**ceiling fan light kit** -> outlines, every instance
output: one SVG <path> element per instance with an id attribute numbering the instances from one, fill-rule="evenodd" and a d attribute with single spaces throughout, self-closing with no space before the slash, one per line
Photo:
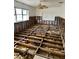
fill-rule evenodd
<path id="1" fill-rule="evenodd" d="M 41 0 L 40 3 L 37 7 L 40 9 L 44 9 L 48 8 L 48 6 L 44 4 L 43 5 Z M 45 2 L 44 0 L 43 2 Z"/>

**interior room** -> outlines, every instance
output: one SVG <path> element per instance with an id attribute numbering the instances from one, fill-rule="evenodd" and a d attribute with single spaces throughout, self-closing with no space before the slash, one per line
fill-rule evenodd
<path id="1" fill-rule="evenodd" d="M 65 59 L 65 0 L 14 0 L 14 59 Z"/>

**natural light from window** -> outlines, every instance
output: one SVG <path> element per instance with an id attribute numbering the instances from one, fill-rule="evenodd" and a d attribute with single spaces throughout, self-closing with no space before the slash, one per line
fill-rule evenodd
<path id="1" fill-rule="evenodd" d="M 14 11 L 15 15 L 14 13 L 14 22 L 18 22 L 25 21 L 29 20 L 29 10 L 17 8 L 15 8 Z"/>

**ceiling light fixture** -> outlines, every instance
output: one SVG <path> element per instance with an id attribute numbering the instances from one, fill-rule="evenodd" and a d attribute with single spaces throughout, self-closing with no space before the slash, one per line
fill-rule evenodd
<path id="1" fill-rule="evenodd" d="M 42 3 L 42 1 L 40 0 L 40 4 L 38 6 L 39 9 L 44 9 L 48 8 L 48 6 Z M 46 0 L 43 1 L 44 3 L 45 1 Z"/>

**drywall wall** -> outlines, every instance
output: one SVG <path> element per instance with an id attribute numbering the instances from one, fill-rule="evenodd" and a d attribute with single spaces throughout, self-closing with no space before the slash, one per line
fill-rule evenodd
<path id="1" fill-rule="evenodd" d="M 33 7 L 20 2 L 14 0 L 14 6 L 15 8 L 19 8 L 28 9 L 29 11 L 29 15 L 31 16 L 35 16 L 36 14 L 36 9 Z"/>
<path id="2" fill-rule="evenodd" d="M 54 20 L 55 16 L 60 16 L 64 18 L 65 18 L 65 8 L 64 4 L 58 7 L 50 7 L 46 9 L 41 10 L 37 9 L 36 10 L 36 15 L 41 16 L 43 16 L 43 18 L 41 19 L 46 20 Z"/>
<path id="3" fill-rule="evenodd" d="M 63 3 L 60 7 L 49 7 L 48 9 L 40 10 L 33 7 L 25 4 L 17 1 L 15 0 L 14 1 L 14 7 L 19 8 L 21 8 L 28 9 L 30 14 L 28 15 L 33 16 L 43 16 L 43 20 L 54 20 L 55 16 L 60 16 L 64 18 L 65 18 L 65 7 Z M 42 12 L 43 12 L 43 13 L 42 14 Z"/>

